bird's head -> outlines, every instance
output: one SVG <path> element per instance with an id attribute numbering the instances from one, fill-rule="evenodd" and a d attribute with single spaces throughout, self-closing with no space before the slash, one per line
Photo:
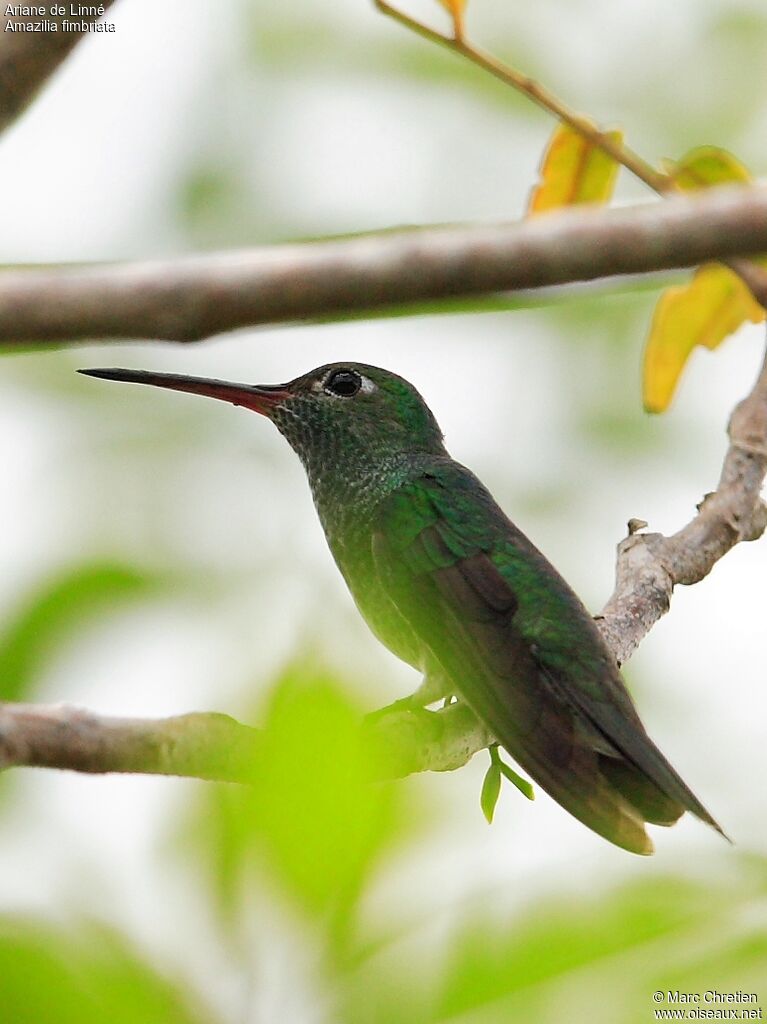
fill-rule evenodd
<path id="1" fill-rule="evenodd" d="M 417 390 L 408 382 L 394 373 L 364 364 L 344 362 L 324 365 L 285 384 L 277 385 L 248 385 L 180 375 L 121 369 L 81 370 L 83 374 L 104 379 L 143 384 L 211 397 L 258 412 L 274 422 L 310 471 L 331 467 L 358 467 L 368 462 L 386 463 L 403 454 L 424 452 L 443 453 L 442 435 L 436 420 Z"/>

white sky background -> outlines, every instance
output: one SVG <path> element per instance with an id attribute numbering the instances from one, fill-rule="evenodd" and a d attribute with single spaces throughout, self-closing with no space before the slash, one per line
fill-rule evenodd
<path id="1" fill-rule="evenodd" d="M 73 367 L 123 364 L 265 382 L 284 380 L 325 361 L 347 358 L 384 365 L 415 381 L 437 414 L 454 455 L 471 466 L 595 610 L 612 589 L 613 547 L 631 515 L 667 532 L 681 525 L 719 474 L 727 413 L 748 388 L 760 356 L 760 329 L 744 332 L 713 356 L 695 357 L 672 412 L 641 427 L 655 444 L 632 458 L 588 447 L 568 429 L 570 405 L 590 391 L 573 373 L 599 374 L 592 357 L 579 367 L 577 336 L 566 366 L 551 318 L 532 312 L 397 320 L 247 332 L 188 349 L 154 345 L 84 347 L 74 353 L 9 358 L 0 362 L 0 454 L 4 475 L 0 608 L 11 609 L 35 578 L 88 553 L 154 557 L 164 537 L 183 555 L 242 574 L 283 557 L 282 580 L 268 601 L 242 583 L 213 607 L 196 603 L 151 606 L 114 618 L 52 666 L 39 699 L 74 702 L 112 713 L 155 715 L 205 708 L 241 712 L 243 670 L 262 651 L 265 681 L 302 637 L 312 636 L 335 663 L 369 682 L 370 705 L 396 698 L 415 682 L 365 631 L 329 558 L 297 460 L 267 423 L 240 411 L 163 394 L 123 394 L 79 419 L 70 415 L 78 396 L 103 384 L 71 382 Z M 274 223 L 303 236 L 417 222 L 516 217 L 521 212 L 549 127 L 546 120 L 450 86 L 345 70 L 284 61 L 282 69 L 242 68 L 241 5 L 233 0 L 121 0 L 112 16 L 118 31 L 86 41 L 27 115 L 0 140 L 0 262 L 134 258 L 173 254 L 190 245 L 170 207 L 181 167 L 239 136 L 248 159 L 247 182 Z M 168 821 L 193 784 L 149 779 L 92 779 L 28 771 L 14 791 L 14 811 L 0 818 L 0 910 L 65 915 L 80 909 L 124 926 L 164 962 L 192 976 L 234 1018 L 246 997 L 237 972 L 218 964 L 203 906 L 177 852 L 167 851 Z M 648 731 L 741 847 L 765 853 L 764 741 L 767 712 L 763 647 L 767 545 L 741 545 L 702 585 L 676 593 L 672 611 L 644 643 L 632 669 Z M 510 908 L 536 891 L 569 887 L 592 891 L 611 878 L 648 873 L 726 871 L 729 851 L 715 835 L 687 817 L 671 832 L 658 832 L 655 861 L 633 859 L 599 841 L 541 794 L 533 805 L 506 791 L 490 830 L 477 809 L 484 758 L 467 769 L 423 784 L 446 816 L 415 857 L 389 871 L 375 898 L 411 904 L 414 919 L 445 920 L 440 912 L 491 895 L 495 906 Z M 538 72 L 555 74 L 551 84 L 596 116 L 621 124 L 634 112 L 621 89 L 607 85 L 622 64 L 646 79 L 650 100 L 679 51 L 688 52 L 692 2 L 487 4 L 474 0 L 479 35 L 519 33 L 524 53 L 547 53 Z M 163 505 L 173 527 L 155 530 L 143 505 L 152 489 L 130 465 L 131 436 L 152 445 L 156 426 L 200 420 Z M 291 24 L 323 17 L 345 35 L 352 65 L 356 38 L 391 40 L 398 31 L 362 0 L 295 0 Z M 307 1006 L 279 985 L 280 940 L 273 943 L 273 972 L 248 1020 L 313 1019 Z M 515 513 L 515 495 L 580 481 L 574 507 Z M 92 454 L 110 436 L 124 439 L 125 482 L 117 465 L 106 477 L 117 490 L 100 500 Z M 652 106 L 634 141 L 639 151 L 673 156 L 668 137 L 652 138 Z M 638 405 L 641 336 L 634 338 L 634 366 L 617 404 Z M 756 151 L 755 125 L 764 125 L 766 105 L 742 135 Z M 437 5 L 424 2 L 409 9 L 441 19 Z M 594 36 L 612 41 L 595 60 Z M 273 0 L 263 10 L 273 22 L 282 5 Z M 682 85 L 694 105 L 696 81 Z"/>

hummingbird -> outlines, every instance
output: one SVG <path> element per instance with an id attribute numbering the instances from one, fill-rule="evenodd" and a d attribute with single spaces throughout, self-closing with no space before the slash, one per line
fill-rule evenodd
<path id="1" fill-rule="evenodd" d="M 324 365 L 283 385 L 249 385 L 181 375 L 121 369 L 80 370 L 91 377 L 152 386 L 211 397 L 257 412 L 271 420 L 302 461 L 330 550 L 365 621 L 384 646 L 423 674 L 422 705 L 452 694 L 463 700 L 517 763 L 568 812 L 592 830 L 624 850 L 647 855 L 654 851 L 644 824 L 671 826 L 686 810 L 724 835 L 720 827 L 648 736 L 611 653 L 586 607 L 547 559 L 509 519 L 475 475 L 448 455 L 436 418 L 414 386 L 391 371 L 349 361 Z"/>

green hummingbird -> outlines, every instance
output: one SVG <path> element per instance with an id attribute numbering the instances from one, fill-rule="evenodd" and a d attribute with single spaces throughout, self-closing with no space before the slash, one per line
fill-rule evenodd
<path id="1" fill-rule="evenodd" d="M 617 665 L 590 614 L 563 578 L 499 507 L 482 483 L 446 452 L 438 422 L 416 389 L 399 375 L 372 366 L 351 362 L 327 364 L 280 386 L 247 385 L 179 375 L 119 369 L 82 370 L 92 377 L 149 385 L 216 398 L 266 415 L 284 436 L 303 462 L 330 550 L 362 615 L 376 636 L 394 653 L 424 674 L 424 704 L 450 694 L 461 698 L 521 767 L 562 806 L 584 824 L 619 847 L 642 855 L 654 851 L 644 823 L 670 826 L 687 810 L 722 833 L 720 827 L 649 738 L 620 676 Z"/>

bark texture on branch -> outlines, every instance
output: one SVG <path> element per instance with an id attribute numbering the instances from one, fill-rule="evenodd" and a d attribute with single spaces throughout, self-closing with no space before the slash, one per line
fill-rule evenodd
<path id="1" fill-rule="evenodd" d="M 415 229 L 348 239 L 126 264 L 47 267 L 0 272 L 0 343 L 51 342 L 67 343 L 91 339 L 158 339 L 187 342 L 243 327 L 359 313 L 415 304 L 689 266 L 712 259 L 749 256 L 767 250 L 767 186 L 755 186 L 706 190 L 629 208 L 568 210 L 516 223 Z M 755 274 L 752 286 L 757 293 L 763 275 Z M 767 306 L 767 293 L 756 295 Z"/>
<path id="2" fill-rule="evenodd" d="M 2 15 L 3 34 L 0 38 L 0 132 L 8 127 L 23 111 L 46 81 L 87 33 L 80 31 L 62 31 L 64 20 L 94 23 L 100 19 L 90 15 L 74 18 L 69 15 L 46 15 L 44 19 L 15 15 Z M 58 31 L 30 32 L 9 30 L 9 24 L 32 23 L 42 20 L 57 24 Z M 107 9 L 113 4 L 114 0 L 100 0 L 100 5 Z M 52 5 L 46 0 L 35 5 L 48 8 Z M 69 10 L 68 0 L 64 6 Z"/>
<path id="3" fill-rule="evenodd" d="M 180 776 L 215 781 L 248 783 L 258 770 L 259 731 L 220 713 L 193 713 L 161 719 L 121 718 L 98 715 L 69 705 L 0 704 L 0 771 L 15 766 L 54 768 L 92 774 L 133 773 Z M 464 705 L 455 703 L 438 712 L 397 710 L 369 717 L 364 724 L 368 741 L 373 742 L 379 755 L 377 763 L 386 779 L 419 772 L 452 770 L 466 763 L 474 752 L 487 746 L 493 739 Z"/>
<path id="4" fill-rule="evenodd" d="M 675 584 L 691 585 L 703 579 L 722 556 L 740 541 L 752 541 L 761 537 L 767 527 L 767 507 L 760 496 L 767 469 L 767 353 L 756 382 L 750 393 L 734 410 L 728 426 L 729 444 L 716 490 L 704 497 L 694 518 L 670 537 L 655 533 L 633 533 L 618 545 L 615 591 L 605 606 L 599 622 L 604 638 L 621 663 L 628 659 L 651 627 L 668 610 Z"/>
<path id="5" fill-rule="evenodd" d="M 159 720 L 101 716 L 69 705 L 0 704 L 0 770 L 19 765 L 65 769 L 88 773 L 116 772 L 173 775 L 224 781 L 246 781 L 252 775 L 257 747 L 257 731 L 225 715 L 216 713 L 192 713 Z"/>

